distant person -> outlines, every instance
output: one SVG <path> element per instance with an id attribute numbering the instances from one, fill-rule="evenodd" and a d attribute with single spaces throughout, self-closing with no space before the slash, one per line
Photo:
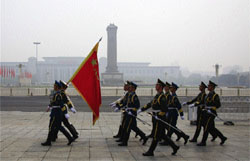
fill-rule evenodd
<path id="1" fill-rule="evenodd" d="M 61 87 L 60 90 L 60 94 L 61 94 L 64 105 L 62 109 L 63 114 L 62 117 L 62 121 L 65 127 L 69 130 L 72 135 L 74 139 L 74 140 L 78 138 L 78 133 L 72 123 L 69 122 L 69 117 L 70 117 L 68 113 L 68 108 L 74 113 L 76 113 L 76 109 L 75 109 L 73 104 L 68 95 L 67 95 L 65 90 L 68 88 L 68 84 L 65 82 L 60 80 Z M 55 141 L 57 137 L 58 131 L 58 129 L 57 129 L 54 134 L 52 141 Z"/>
<path id="2" fill-rule="evenodd" d="M 202 141 L 196 146 L 206 146 L 206 142 L 209 133 L 212 133 L 219 137 L 221 140 L 220 146 L 221 145 L 223 145 L 227 139 L 216 127 L 215 129 L 215 124 L 214 120 L 217 115 L 216 109 L 217 110 L 221 105 L 219 95 L 214 92 L 216 86 L 218 85 L 211 81 L 209 81 L 208 88 L 209 93 L 205 99 L 205 109 L 206 111 L 204 117 L 204 126 L 205 124 L 204 131 Z"/>
<path id="3" fill-rule="evenodd" d="M 47 138 L 47 140 L 43 143 L 41 143 L 41 145 L 46 146 L 51 146 L 52 137 L 54 136 L 55 131 L 59 130 L 60 131 L 65 135 L 68 140 L 68 144 L 66 145 L 70 145 L 74 140 L 61 124 L 62 122 L 62 117 L 63 113 L 62 112 L 62 108 L 64 107 L 64 103 L 60 92 L 61 84 L 57 81 L 55 81 L 54 87 L 54 91 L 55 91 L 49 105 L 47 109 L 47 113 L 50 109 L 51 110 L 50 117 L 49 128 L 49 132 Z"/>

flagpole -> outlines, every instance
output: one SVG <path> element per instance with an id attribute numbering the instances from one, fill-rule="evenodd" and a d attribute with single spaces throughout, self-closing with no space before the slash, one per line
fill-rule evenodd
<path id="1" fill-rule="evenodd" d="M 101 37 L 98 42 L 99 43 L 102 39 L 102 37 Z"/>

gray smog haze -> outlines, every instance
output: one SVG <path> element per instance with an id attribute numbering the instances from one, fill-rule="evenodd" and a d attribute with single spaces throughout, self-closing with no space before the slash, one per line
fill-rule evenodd
<path id="1" fill-rule="evenodd" d="M 118 42 L 118 62 L 150 62 L 154 65 L 158 66 L 179 65 L 183 68 L 187 68 L 191 71 L 214 71 L 213 64 L 218 63 L 224 67 L 238 65 L 242 66 L 244 71 L 249 70 L 250 63 L 249 36 L 250 23 L 249 19 L 250 11 L 249 0 L 1 0 L 1 61 L 27 61 L 28 57 L 35 56 L 35 47 L 32 42 L 37 41 L 42 42 L 39 46 L 39 61 L 42 57 L 55 56 L 86 56 L 101 36 L 103 39 L 99 47 L 98 57 L 106 57 L 107 53 L 107 37 L 106 28 L 111 22 L 118 26 L 117 36 Z"/>

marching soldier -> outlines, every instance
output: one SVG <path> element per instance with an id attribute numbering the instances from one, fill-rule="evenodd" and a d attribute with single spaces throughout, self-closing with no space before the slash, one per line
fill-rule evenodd
<path id="1" fill-rule="evenodd" d="M 176 94 L 177 89 L 179 88 L 176 84 L 172 82 L 171 87 L 170 85 L 170 90 L 172 94 L 171 97 L 171 99 L 168 105 L 168 113 L 167 122 L 173 126 L 177 129 L 171 128 L 169 127 L 168 126 L 167 131 L 168 129 L 167 136 L 171 138 L 171 137 L 174 132 L 177 136 L 176 142 L 177 140 L 178 142 L 180 138 L 183 138 L 184 140 L 184 145 L 186 144 L 189 138 L 189 136 L 184 133 L 184 132 L 180 130 L 176 127 L 177 122 L 178 118 L 179 115 L 180 114 L 181 119 L 184 120 L 184 114 L 182 108 L 182 107 Z M 178 115 L 178 111 L 179 113 Z"/>
<path id="2" fill-rule="evenodd" d="M 170 84 L 166 81 L 164 89 L 165 90 L 165 94 L 167 106 L 168 107 L 171 100 L 171 93 L 169 91 L 171 84 Z M 168 144 L 167 140 L 164 140 L 164 141 L 159 144 L 161 145 L 168 145 Z M 166 125 L 166 128 L 165 129 L 167 129 L 172 128 Z M 166 118 L 168 118 L 168 111 L 166 114 Z M 165 130 L 164 131 L 164 136 L 165 134 Z M 167 120 L 168 122 L 168 119 Z"/>
<path id="3" fill-rule="evenodd" d="M 141 110 L 137 112 L 139 113 L 142 111 L 144 111 L 152 107 L 152 111 L 153 113 L 152 117 L 154 117 L 153 125 L 153 129 L 152 135 L 153 133 L 153 139 L 149 149 L 147 152 L 143 153 L 143 156 L 154 156 L 154 151 L 156 148 L 159 141 L 163 138 L 165 139 L 172 148 L 173 150 L 172 155 L 175 155 L 179 148 L 179 146 L 175 145 L 175 144 L 170 138 L 165 135 L 164 134 L 165 125 L 162 121 L 166 120 L 166 113 L 168 109 L 167 108 L 166 97 L 164 96 L 163 89 L 165 86 L 165 85 L 159 78 L 155 86 L 157 93 L 153 100 L 149 103 L 143 107 L 142 106 Z"/>
<path id="4" fill-rule="evenodd" d="M 122 133 L 121 138 L 116 142 L 121 142 L 121 143 L 117 145 L 122 146 L 127 146 L 131 130 L 131 129 L 143 139 L 143 145 L 146 143 L 147 139 L 147 138 L 143 132 L 137 127 L 136 116 L 137 118 L 137 110 L 140 106 L 140 102 L 135 92 L 136 91 L 137 85 L 134 83 L 133 82 L 129 82 L 129 93 L 128 97 L 127 102 L 125 102 L 121 105 L 119 106 L 124 107 L 126 104 L 127 106 L 125 110 L 126 110 L 125 120 L 122 129 Z"/>
<path id="5" fill-rule="evenodd" d="M 129 85 L 129 81 L 126 81 L 126 83 L 124 83 L 124 96 L 116 101 L 110 104 L 111 107 L 115 108 L 114 111 L 117 112 L 120 110 L 119 107 L 119 106 L 123 104 L 124 101 L 125 103 L 128 98 L 129 93 L 128 92 Z M 117 135 L 113 136 L 113 138 L 120 138 L 122 134 L 122 125 L 124 124 L 125 110 L 122 110 L 121 115 L 121 121 Z"/>
<path id="6" fill-rule="evenodd" d="M 212 133 L 219 137 L 221 140 L 220 146 L 221 145 L 223 145 L 227 139 L 216 127 L 215 129 L 215 124 L 214 120 L 217 115 L 216 109 L 217 110 L 221 105 L 219 95 L 214 92 L 216 86 L 218 85 L 211 81 L 209 81 L 208 88 L 209 93 L 205 99 L 205 105 L 204 124 L 204 131 L 202 141 L 196 146 L 206 146 L 206 141 L 208 137 L 208 133 Z"/>
<path id="7" fill-rule="evenodd" d="M 62 97 L 60 91 L 61 84 L 57 81 L 55 81 L 54 88 L 55 92 L 51 101 L 48 107 L 47 112 L 51 109 L 50 119 L 49 126 L 49 131 L 48 136 L 46 142 L 42 143 L 41 144 L 41 145 L 46 146 L 51 146 L 51 142 L 53 135 L 54 137 L 54 132 L 57 130 L 61 131 L 67 138 L 68 140 L 68 144 L 66 145 L 70 145 L 74 140 L 61 124 L 62 120 L 62 114 L 63 116 L 62 109 L 64 107 L 64 103 L 62 99 Z"/>
<path id="8" fill-rule="evenodd" d="M 69 130 L 72 135 L 74 139 L 74 140 L 78 138 L 78 133 L 75 128 L 69 121 L 68 107 L 73 113 L 76 113 L 76 109 L 74 108 L 73 104 L 70 99 L 68 95 L 67 95 L 65 91 L 68 87 L 68 84 L 65 82 L 60 80 L 61 88 L 61 92 L 60 90 L 62 98 L 62 99 L 64 103 L 64 107 L 62 109 L 63 114 L 62 117 L 62 121 L 65 127 Z M 53 139 L 51 140 L 54 141 L 55 141 L 57 137 L 58 131 L 59 130 L 55 131 L 55 135 Z"/>
<path id="9" fill-rule="evenodd" d="M 203 114 L 204 115 L 205 102 L 206 94 L 205 90 L 207 87 L 205 83 L 203 82 L 202 81 L 199 87 L 200 92 L 201 91 L 198 95 L 198 96 L 191 100 L 192 101 L 184 102 L 183 105 L 191 105 L 188 107 L 193 108 L 196 106 L 197 106 L 197 114 L 196 129 L 195 133 L 192 139 L 188 141 L 193 142 L 197 142 L 197 137 L 198 139 L 201 130 L 201 126 L 202 126 L 204 121 L 203 116 L 204 118 Z M 216 136 L 214 134 L 213 137 L 212 141 L 215 140 Z"/>

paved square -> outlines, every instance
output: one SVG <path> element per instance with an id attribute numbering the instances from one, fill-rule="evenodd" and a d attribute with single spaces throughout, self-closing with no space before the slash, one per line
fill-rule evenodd
<path id="1" fill-rule="evenodd" d="M 79 133 L 79 138 L 71 146 L 67 146 L 67 140 L 60 132 L 58 140 L 49 147 L 42 147 L 40 143 L 45 141 L 48 133 L 49 113 L 37 112 L 9 112 L 1 111 L 0 114 L 1 119 L 0 158 L 1 161 L 98 161 L 136 161 L 134 160 L 144 161 L 157 160 L 172 161 L 249 161 L 250 157 L 250 139 L 249 135 L 250 131 L 250 122 L 236 122 L 234 126 L 226 126 L 221 122 L 216 122 L 216 126 L 228 139 L 224 146 L 219 145 L 221 139 L 218 139 L 214 142 L 210 142 L 210 138 L 208 138 L 207 145 L 206 147 L 198 147 L 191 142 L 184 146 L 182 140 L 176 143 L 181 147 L 176 156 L 171 155 L 172 149 L 168 146 L 157 146 L 154 157 L 145 157 L 141 154 L 149 149 L 150 141 L 143 147 L 139 141 L 139 138 L 134 138 L 135 134 L 131 131 L 130 139 L 128 143 L 128 147 L 119 147 L 113 138 L 113 135 L 117 133 L 120 121 L 120 113 L 111 113 L 105 112 L 100 114 L 100 118 L 97 122 L 95 126 L 92 126 L 92 113 L 86 112 L 79 112 L 76 114 L 71 114 L 70 120 L 76 128 Z M 192 137 L 195 130 L 195 126 L 190 126 L 188 121 L 178 120 L 178 127 Z M 151 126 L 146 126 L 138 122 L 138 126 L 147 134 L 149 134 L 151 130 Z M 144 113 L 140 118 L 150 123 L 151 123 L 151 118 Z M 175 136 L 173 134 L 173 140 L 175 140 Z M 200 135 L 199 140 L 202 139 Z"/>

